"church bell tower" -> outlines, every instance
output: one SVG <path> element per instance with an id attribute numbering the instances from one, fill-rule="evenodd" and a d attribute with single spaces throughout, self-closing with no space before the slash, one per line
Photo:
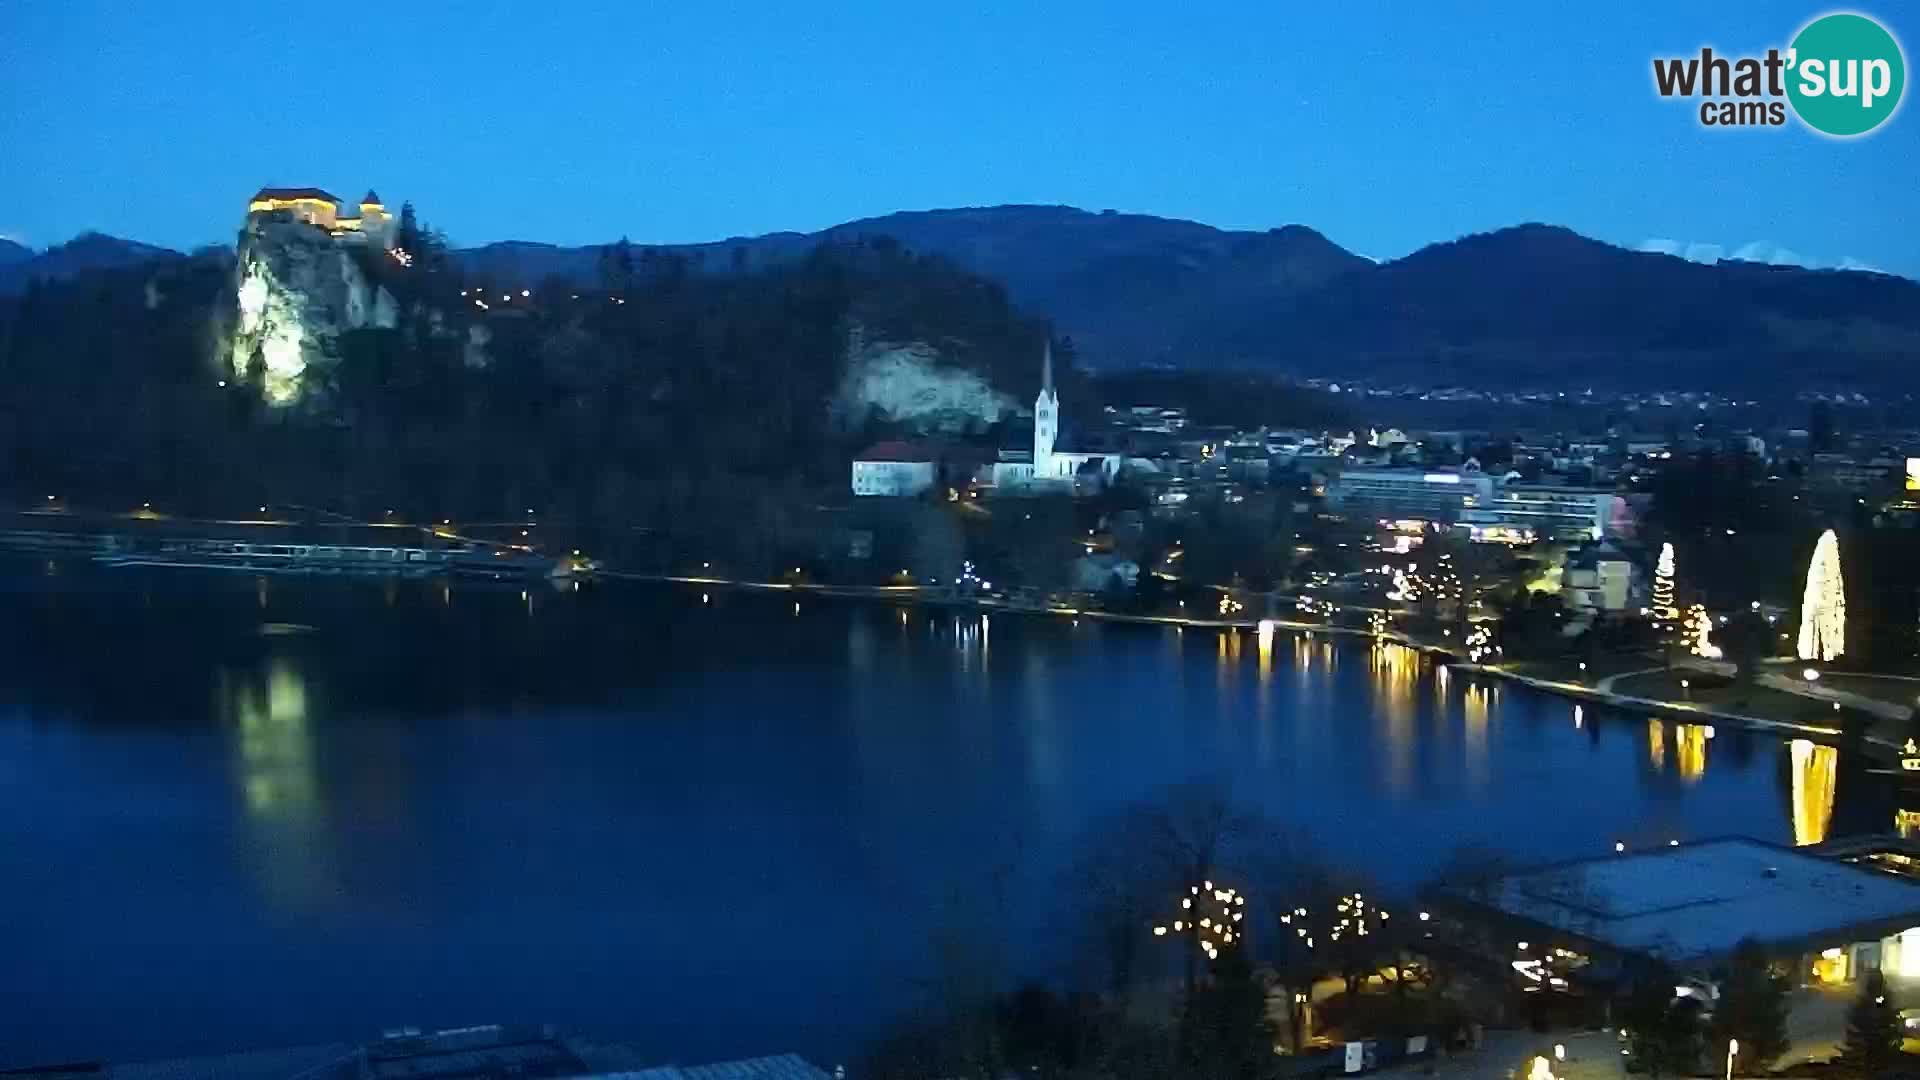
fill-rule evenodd
<path id="1" fill-rule="evenodd" d="M 1034 448 L 1033 453 L 1034 475 L 1038 480 L 1054 476 L 1053 454 L 1058 432 L 1059 414 L 1058 397 L 1054 387 L 1051 362 L 1050 335 L 1043 352 L 1043 383 L 1034 407 Z"/>

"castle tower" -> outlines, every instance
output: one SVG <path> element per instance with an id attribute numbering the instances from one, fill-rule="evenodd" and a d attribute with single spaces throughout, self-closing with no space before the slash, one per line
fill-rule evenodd
<path id="1" fill-rule="evenodd" d="M 361 223 L 360 228 L 372 241 L 388 247 L 392 246 L 391 228 L 392 220 L 376 192 L 370 189 L 362 199 L 359 206 Z"/>
<path id="2" fill-rule="evenodd" d="M 1051 364 L 1050 335 L 1043 352 L 1043 384 L 1035 403 L 1033 466 L 1035 478 L 1048 478 L 1054 475 L 1053 453 L 1058 433 L 1059 415 L 1058 397 L 1054 387 Z"/>

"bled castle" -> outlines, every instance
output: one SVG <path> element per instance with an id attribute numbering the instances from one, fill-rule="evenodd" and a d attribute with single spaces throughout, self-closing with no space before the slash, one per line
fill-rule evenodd
<path id="1" fill-rule="evenodd" d="M 372 244 L 385 248 L 393 247 L 396 222 L 374 191 L 369 190 L 355 208 L 323 189 L 264 187 L 248 203 L 248 224 L 269 220 L 294 220 L 322 229 L 341 242 Z"/>

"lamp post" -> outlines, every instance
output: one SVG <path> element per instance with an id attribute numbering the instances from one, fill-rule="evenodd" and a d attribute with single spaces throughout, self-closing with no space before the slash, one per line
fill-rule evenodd
<path id="1" fill-rule="evenodd" d="M 1730 1038 L 1728 1042 L 1726 1065 L 1726 1080 L 1732 1080 L 1734 1062 L 1738 1049 L 1738 1040 Z"/>

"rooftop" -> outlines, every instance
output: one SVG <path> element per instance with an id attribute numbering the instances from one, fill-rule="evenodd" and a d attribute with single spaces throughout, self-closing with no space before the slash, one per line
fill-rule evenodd
<path id="1" fill-rule="evenodd" d="M 1473 903 L 1549 929 L 1562 931 L 1622 951 L 1654 955 L 1675 962 L 1723 955 L 1742 939 L 1750 937 L 1770 945 L 1837 944 L 1850 939 L 1888 934 L 1920 924 L 1920 884 L 1815 854 L 1743 838 L 1730 838 L 1557 865 L 1502 878 Z"/>
<path id="2" fill-rule="evenodd" d="M 311 187 L 262 187 L 249 202 L 271 200 L 320 199 L 337 205 L 343 202 L 338 197 L 322 189 Z"/>
<path id="3" fill-rule="evenodd" d="M 935 460 L 936 454 L 930 448 L 916 444 L 898 440 L 891 440 L 873 444 L 854 456 L 854 460 L 868 462 L 930 462 Z"/>

